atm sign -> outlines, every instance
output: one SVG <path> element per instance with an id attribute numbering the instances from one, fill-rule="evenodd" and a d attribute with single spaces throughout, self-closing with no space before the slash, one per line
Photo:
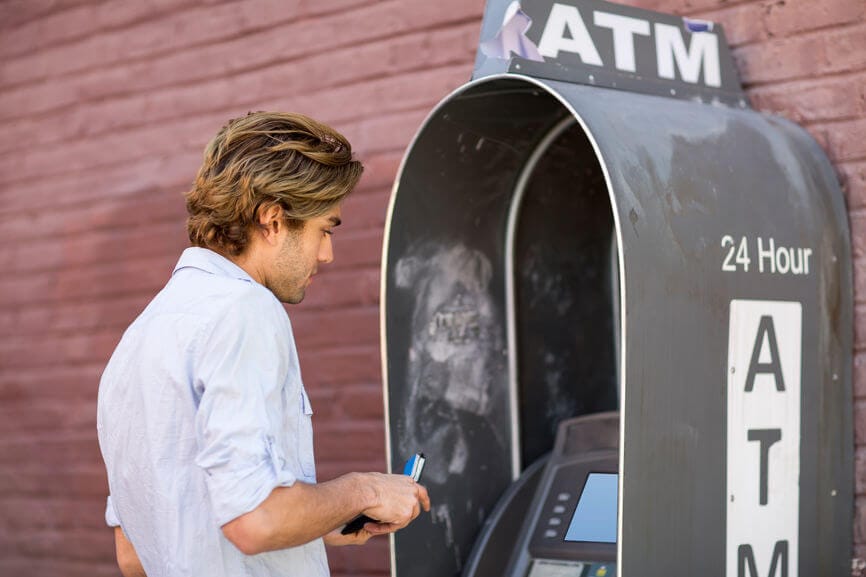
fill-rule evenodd
<path id="1" fill-rule="evenodd" d="M 727 376 L 726 577 L 796 577 L 798 573 L 799 502 L 802 332 L 802 305 L 798 302 L 747 300 L 733 300 L 730 305 Z"/>

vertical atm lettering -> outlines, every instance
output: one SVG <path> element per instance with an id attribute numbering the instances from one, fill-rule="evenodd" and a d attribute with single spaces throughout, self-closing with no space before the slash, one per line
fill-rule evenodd
<path id="1" fill-rule="evenodd" d="M 756 577 L 760 576 L 797 577 L 797 566 L 799 510 L 802 331 L 802 305 L 798 302 L 732 300 L 730 307 L 727 403 L 727 518 L 726 577 Z"/>

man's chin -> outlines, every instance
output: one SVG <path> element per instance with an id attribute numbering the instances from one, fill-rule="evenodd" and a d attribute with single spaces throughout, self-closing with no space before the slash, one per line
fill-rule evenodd
<path id="1" fill-rule="evenodd" d="M 285 304 L 299 304 L 304 300 L 305 294 L 304 288 L 299 290 L 286 293 L 274 293 L 277 298 L 281 302 Z"/>
<path id="2" fill-rule="evenodd" d="M 286 304 L 293 304 L 291 305 L 300 304 L 304 300 L 305 294 L 301 293 L 300 295 L 293 295 L 287 298 L 280 300 Z"/>

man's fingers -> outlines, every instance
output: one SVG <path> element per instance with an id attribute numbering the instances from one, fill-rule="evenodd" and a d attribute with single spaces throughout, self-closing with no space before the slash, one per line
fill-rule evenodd
<path id="1" fill-rule="evenodd" d="M 372 535 L 381 535 L 395 532 L 400 529 L 406 526 L 408 524 L 388 523 L 366 523 L 364 529 Z"/>
<path id="2" fill-rule="evenodd" d="M 418 498 L 424 510 L 429 512 L 431 504 L 427 490 L 423 485 L 418 485 Z"/>

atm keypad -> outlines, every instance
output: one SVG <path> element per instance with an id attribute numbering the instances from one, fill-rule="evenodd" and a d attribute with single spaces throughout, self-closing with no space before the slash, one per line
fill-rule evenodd
<path id="1" fill-rule="evenodd" d="M 549 492 L 547 500 L 542 509 L 543 513 L 539 519 L 536 531 L 536 538 L 540 537 L 545 541 L 562 541 L 565 535 L 567 516 L 574 511 L 579 495 L 574 492 L 571 480 L 557 475 Z"/>

